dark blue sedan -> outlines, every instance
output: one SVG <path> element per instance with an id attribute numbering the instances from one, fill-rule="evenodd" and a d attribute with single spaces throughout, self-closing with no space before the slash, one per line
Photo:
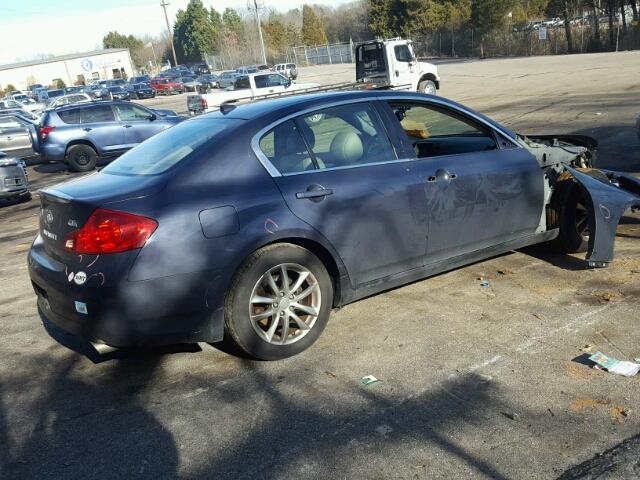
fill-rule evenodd
<path id="1" fill-rule="evenodd" d="M 40 232 L 29 253 L 29 271 L 43 317 L 69 332 L 116 347 L 183 342 L 218 342 L 226 335 L 245 353 L 256 358 L 274 360 L 297 354 L 315 342 L 327 323 L 331 309 L 416 280 L 524 246 L 553 240 L 565 251 L 586 251 L 590 267 L 604 266 L 612 260 L 615 226 L 627 206 L 640 206 L 640 182 L 624 174 L 587 169 L 593 159 L 595 143 L 586 137 L 521 137 L 480 114 L 442 98 L 399 92 L 347 92 L 283 98 L 238 106 L 223 105 L 221 111 L 188 120 L 138 145 L 98 173 L 41 191 Z"/>

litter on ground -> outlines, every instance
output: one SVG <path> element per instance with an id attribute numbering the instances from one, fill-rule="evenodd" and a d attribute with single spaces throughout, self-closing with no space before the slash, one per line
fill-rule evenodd
<path id="1" fill-rule="evenodd" d="M 606 355 L 600 352 L 597 352 L 589 357 L 590 360 L 611 373 L 614 373 L 629 377 L 635 376 L 640 370 L 640 364 L 626 361 L 622 361 Z"/>
<path id="2" fill-rule="evenodd" d="M 376 378 L 376 377 L 372 375 L 368 375 L 361 378 L 361 383 L 366 386 L 368 386 L 377 383 L 381 383 L 382 381 Z"/>

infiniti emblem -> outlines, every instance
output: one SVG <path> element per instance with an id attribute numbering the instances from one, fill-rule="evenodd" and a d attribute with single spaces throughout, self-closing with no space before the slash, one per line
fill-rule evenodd
<path id="1" fill-rule="evenodd" d="M 45 223 L 50 226 L 54 219 L 53 212 L 52 214 L 51 210 L 46 210 L 45 213 Z"/>

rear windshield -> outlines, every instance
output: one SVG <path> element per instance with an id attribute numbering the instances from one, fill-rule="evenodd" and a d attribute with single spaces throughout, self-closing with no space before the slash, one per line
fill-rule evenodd
<path id="1" fill-rule="evenodd" d="M 164 172 L 188 157 L 195 150 L 220 134 L 225 130 L 241 124 L 243 120 L 224 118 L 202 119 L 185 121 L 154 136 L 130 150 L 102 170 L 107 173 L 130 175 L 156 175 Z"/>

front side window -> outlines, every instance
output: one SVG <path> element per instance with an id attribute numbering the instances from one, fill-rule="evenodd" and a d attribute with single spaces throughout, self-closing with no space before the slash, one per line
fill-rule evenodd
<path id="1" fill-rule="evenodd" d="M 304 127 L 302 132 L 311 148 L 319 169 L 355 166 L 363 164 L 378 163 L 390 161 L 397 159 L 395 152 L 388 138 L 385 130 L 377 114 L 369 103 L 359 103 L 341 106 L 318 111 L 303 117 L 300 122 Z"/>
<path id="2" fill-rule="evenodd" d="M 408 45 L 399 45 L 394 47 L 394 51 L 396 60 L 400 62 L 412 62 L 414 59 L 410 49 L 409 49 Z"/>
<path id="3" fill-rule="evenodd" d="M 418 158 L 468 153 L 496 149 L 496 142 L 490 130 L 463 116 L 435 106 L 419 103 L 401 102 L 395 103 L 391 102 L 390 105 L 403 130 L 412 144 Z"/>
<path id="4" fill-rule="evenodd" d="M 273 87 L 282 86 L 286 85 L 288 82 L 282 75 L 276 74 L 272 74 L 268 76 L 268 82 L 267 86 L 269 87 Z"/>

